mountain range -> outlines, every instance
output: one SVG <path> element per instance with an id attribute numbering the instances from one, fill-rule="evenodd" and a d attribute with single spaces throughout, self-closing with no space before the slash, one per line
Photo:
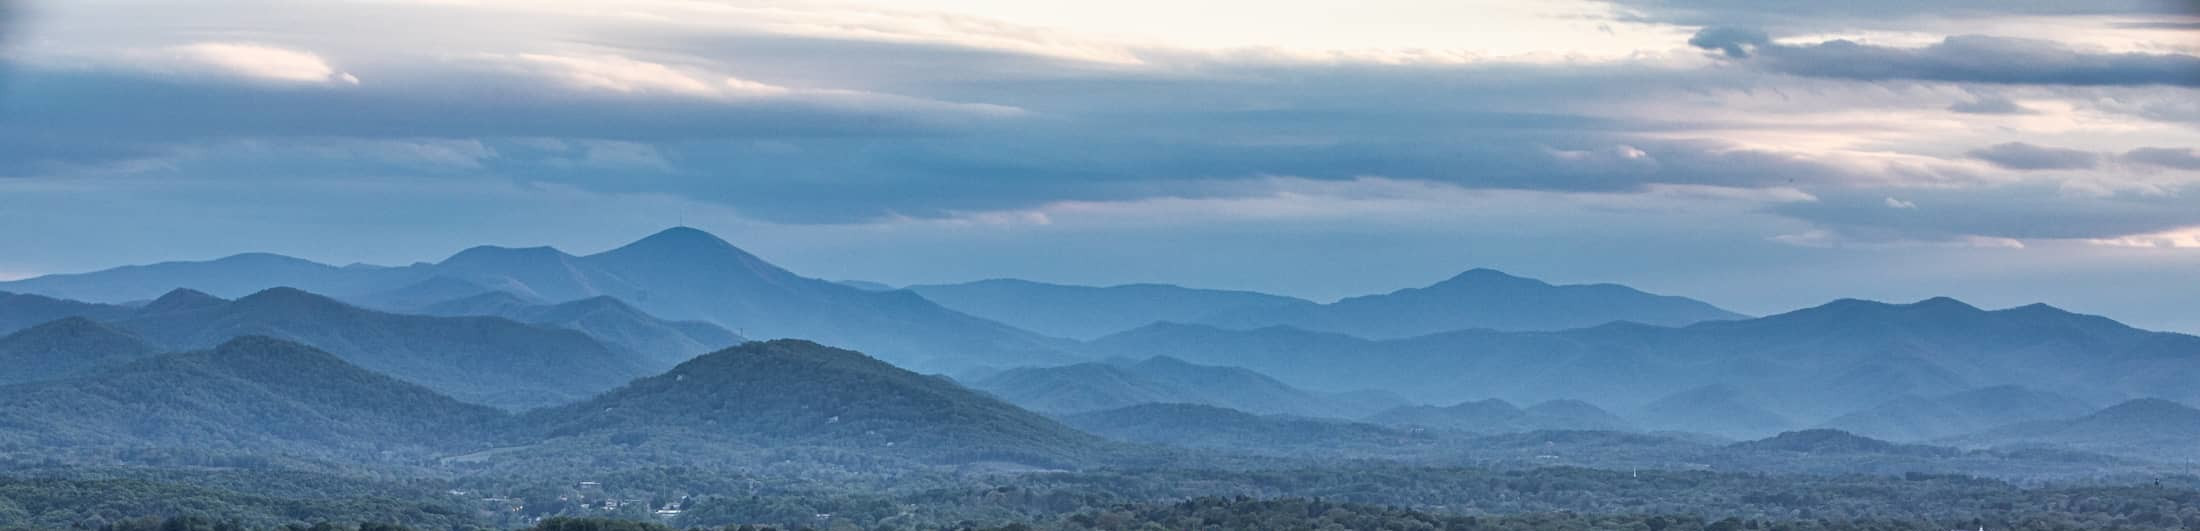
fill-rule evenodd
<path id="1" fill-rule="evenodd" d="M 48 354 L 45 372 L 67 372 L 106 351 L 140 356 L 146 347 L 129 348 L 128 341 L 106 336 L 126 335 L 160 351 L 207 349 L 242 336 L 266 336 L 299 342 L 331 353 L 350 363 L 428 387 L 469 402 L 517 409 L 570 402 L 616 386 L 650 371 L 650 364 L 633 352 L 608 346 L 578 331 L 515 322 L 501 317 L 446 317 L 394 314 L 360 308 L 323 296 L 289 288 L 273 288 L 231 301 L 188 289 L 177 289 L 136 308 L 108 305 L 67 306 L 37 305 L 63 314 L 44 316 L 58 321 L 16 334 L 38 332 L 52 342 L 65 333 L 107 338 L 95 341 L 72 339 L 70 346 L 47 351 L 71 350 L 68 356 Z M 106 320 L 87 326 L 94 315 Z"/>
<path id="2" fill-rule="evenodd" d="M 95 302 L 116 303 L 149 299 L 181 287 L 226 297 L 238 297 L 276 287 L 290 287 L 381 307 L 415 305 L 481 294 L 470 290 L 503 291 L 531 301 L 566 301 L 610 295 L 653 316 L 674 321 L 703 321 L 755 338 L 797 337 L 862 349 L 904 366 L 946 371 L 973 367 L 1071 363 L 1079 360 L 1062 352 L 1070 343 L 947 309 L 908 291 L 874 291 L 793 274 L 700 230 L 680 226 L 596 255 L 576 256 L 549 247 L 515 248 L 484 246 L 466 249 L 442 261 L 397 267 L 358 265 L 339 267 L 270 254 L 248 254 L 201 262 L 173 262 L 0 282 L 0 290 Z"/>
<path id="3" fill-rule="evenodd" d="M 2144 396 L 2193 401 L 2200 391 L 2188 383 L 2200 377 L 2200 337 L 2134 329 L 2109 320 L 2037 304 L 1989 312 L 1944 297 L 1908 304 L 1847 300 L 1768 317 L 1668 327 L 1623 323 L 1551 332 L 1460 331 L 1379 341 L 1286 327 L 1239 330 L 1188 324 L 1157 324 L 1091 341 L 1085 351 L 1092 356 L 1169 356 L 1196 363 L 1244 367 L 1317 392 L 1381 387 L 1422 403 L 1450 403 L 1484 396 L 1529 403 L 1568 398 L 1589 399 L 1604 407 L 1657 417 L 1646 428 L 1688 428 L 1698 420 L 1721 423 L 1713 431 L 1762 435 L 1830 420 L 1905 395 L 1933 396 L 1997 385 L 2018 385 L 2100 403 Z M 1680 413 L 1722 409 L 1725 413 L 1690 419 Z"/>
<path id="4" fill-rule="evenodd" d="M 1212 405 L 1259 414 L 1284 414 L 1314 417 L 1356 418 L 1405 403 L 1402 399 L 1382 392 L 1317 393 L 1286 385 L 1262 374 L 1241 368 L 1200 365 L 1166 357 L 1155 357 L 1140 361 L 1113 360 L 1053 367 L 1011 369 L 971 382 L 971 386 L 1032 410 L 1053 413 L 1077 413 L 1156 403 L 1179 403 Z"/>

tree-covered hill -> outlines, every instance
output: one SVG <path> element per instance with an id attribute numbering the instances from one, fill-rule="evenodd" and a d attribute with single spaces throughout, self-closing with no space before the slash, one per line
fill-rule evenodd
<path id="1" fill-rule="evenodd" d="M 564 437 L 611 433 L 664 431 L 783 446 L 810 445 L 861 449 L 865 452 L 931 461 L 1006 461 L 1054 465 L 1075 460 L 1103 447 L 1104 441 L 941 378 L 919 375 L 856 352 L 799 340 L 776 340 L 750 343 L 695 358 L 661 375 L 644 378 L 584 402 L 528 413 L 522 423 L 546 437 Z"/>

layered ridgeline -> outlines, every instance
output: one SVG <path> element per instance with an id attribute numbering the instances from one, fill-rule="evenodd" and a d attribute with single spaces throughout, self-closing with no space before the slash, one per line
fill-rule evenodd
<path id="1" fill-rule="evenodd" d="M 1138 405 L 1062 416 L 1063 421 L 1075 428 L 1117 440 L 1191 448 L 1224 449 L 1266 454 L 1288 454 L 1310 450 L 1367 452 L 1434 444 L 1438 438 L 1429 434 L 1356 422 L 1275 415 L 1264 416 L 1212 405 L 1159 403 Z"/>
<path id="2" fill-rule="evenodd" d="M 182 286 L 222 296 L 240 296 L 273 287 L 288 286 L 387 307 L 470 296 L 468 284 L 486 291 L 505 291 L 533 301 L 568 301 L 608 295 L 665 320 L 703 320 L 753 338 L 797 337 L 861 349 L 898 364 L 930 370 L 957 370 L 979 366 L 1010 366 L 1075 362 L 1060 351 L 1068 343 L 950 310 L 908 291 L 872 291 L 798 275 L 769 263 L 703 231 L 685 227 L 666 230 L 630 244 L 594 255 L 575 256 L 550 248 L 475 247 L 438 262 L 399 267 L 355 266 L 338 267 L 269 255 L 244 255 L 206 262 L 176 262 L 0 283 L 1 290 L 103 302 L 143 300 Z"/>
<path id="3" fill-rule="evenodd" d="M 1181 320 L 1232 329 L 1251 329 L 1280 326 L 1380 339 L 1399 338 L 1469 329 L 1520 331 L 1573 329 L 1620 321 L 1659 325 L 1683 325 L 1707 321 L 1741 319 L 1745 316 L 1685 297 L 1657 295 L 1614 284 L 1558 285 L 1488 269 L 1473 269 L 1427 287 L 1404 289 L 1385 294 L 1352 297 L 1321 305 L 1274 305 L 1226 310 L 1193 320 Z"/>
<path id="4" fill-rule="evenodd" d="M 105 358 L 140 356 L 148 350 L 113 336 L 124 335 L 163 351 L 206 349 L 241 336 L 261 335 L 299 342 L 331 353 L 350 363 L 428 387 L 469 402 L 517 409 L 576 401 L 653 371 L 652 362 L 637 353 L 610 347 L 578 331 L 521 323 L 498 317 L 443 317 L 394 314 L 355 307 L 326 297 L 290 288 L 272 288 L 232 301 L 189 290 L 178 289 L 139 307 L 93 305 L 50 317 L 59 321 L 17 333 L 14 351 L 45 358 L 40 369 L 17 372 L 23 379 L 52 377 L 103 363 Z M 103 322 L 91 323 L 87 316 L 98 316 Z"/>
<path id="5" fill-rule="evenodd" d="M 1728 408 L 1711 431 L 1757 436 L 1813 425 L 1905 395 L 1934 396 L 1999 385 L 2017 385 L 2104 404 L 2135 397 L 2158 397 L 2190 402 L 2199 399 L 2200 337 L 2134 329 L 2101 317 L 2075 314 L 2040 304 L 1989 312 L 1943 297 L 1906 305 L 1850 300 L 1763 318 L 1669 327 L 1625 323 L 1554 332 L 1460 331 L 1394 340 L 1375 340 L 1283 327 L 1241 331 L 1199 325 L 1161 324 L 1103 338 L 1086 345 L 1094 356 L 1170 356 L 1198 363 L 1247 367 L 1296 386 L 1323 392 L 1378 387 L 1427 404 L 1493 397 L 1521 404 L 1568 398 L 1589 399 L 1615 411 L 1657 419 L 1639 424 L 1648 429 L 1702 428 L 1686 416 L 1711 409 Z"/>
<path id="6" fill-rule="evenodd" d="M 1157 322 L 1194 322 L 1210 316 L 1316 306 L 1312 301 L 1253 292 L 1188 288 L 1163 284 L 1134 284 L 1103 287 L 1064 285 L 1012 279 L 996 279 L 957 284 L 916 285 L 905 288 L 952 309 L 1051 336 L 1087 340 Z"/>
<path id="7" fill-rule="evenodd" d="M 820 446 L 937 462 L 1002 461 L 1045 466 L 1073 462 L 1103 448 L 1101 440 L 942 378 L 916 374 L 859 353 L 800 340 L 778 340 L 752 343 L 695 358 L 661 375 L 645 378 L 587 401 L 529 413 L 521 423 L 543 438 L 614 439 L 631 433 L 649 437 L 731 441 L 761 447 Z"/>
<path id="8" fill-rule="evenodd" d="M 496 316 L 524 322 L 580 331 L 606 344 L 619 346 L 644 357 L 654 370 L 665 369 L 698 355 L 746 342 L 738 335 L 715 324 L 699 321 L 669 321 L 652 316 L 613 297 L 599 296 L 556 304 L 538 304 L 509 292 L 493 291 L 430 304 L 418 309 L 417 313 L 442 316 Z"/>
<path id="9" fill-rule="evenodd" d="M 1967 434 L 2008 425 L 2038 421 L 2071 419 L 2091 413 L 2096 407 L 2068 396 L 2011 385 L 2003 385 L 1934 396 L 1901 396 L 1865 410 L 1840 416 L 1825 423 L 1826 427 L 1878 438 L 1900 441 L 1925 441 Z"/>
<path id="10" fill-rule="evenodd" d="M 162 355 L 98 369 L 68 379 L 0 387 L 0 446 L 29 449 L 158 448 L 271 451 L 313 456 L 363 456 L 384 452 L 428 453 L 470 448 L 491 442 L 504 414 L 492 408 L 463 403 L 421 387 L 353 366 L 327 353 L 294 343 L 263 337 L 242 337 L 200 351 Z"/>
<path id="11" fill-rule="evenodd" d="M 1205 404 L 1260 414 L 1285 414 L 1316 417 L 1357 418 L 1381 410 L 1406 404 L 1403 400 L 1384 392 L 1318 393 L 1289 386 L 1264 375 L 1243 368 L 1199 365 L 1164 356 L 1139 361 L 1117 360 L 1053 367 L 1012 369 L 970 382 L 970 386 L 993 394 L 1025 408 L 1050 413 L 1078 413 L 1157 403 Z"/>
<path id="12" fill-rule="evenodd" d="M 502 459 L 519 467 L 531 459 L 615 455 L 644 460 L 636 464 L 777 462 L 804 448 L 831 450 L 826 456 L 863 456 L 870 464 L 999 462 L 1043 466 L 1075 466 L 1110 451 L 1110 443 L 942 379 L 908 372 L 859 353 L 796 340 L 749 343 L 693 359 L 673 369 L 571 405 L 516 414 L 456 400 L 432 390 L 356 366 L 320 349 L 269 337 L 247 336 L 226 341 L 209 349 L 153 356 L 87 370 L 78 376 L 0 387 L 0 459 L 65 450 L 172 450 L 230 452 L 263 457 L 290 456 L 350 462 L 439 458 L 478 461 Z M 668 443 L 679 455 L 672 458 L 632 447 L 650 442 Z"/>

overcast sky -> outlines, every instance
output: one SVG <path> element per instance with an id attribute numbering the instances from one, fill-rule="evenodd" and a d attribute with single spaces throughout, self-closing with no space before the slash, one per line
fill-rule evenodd
<path id="1" fill-rule="evenodd" d="M 1848 297 L 1906 301 L 1947 294 L 1992 308 L 2042 301 L 2154 328 L 2200 332 L 2200 14 L 2191 0 L 1922 0 L 1184 1 L 911 0 L 884 2 L 454 0 L 268 1 L 66 0 L 10 3 L 0 47 L 0 279 L 265 250 L 338 264 L 433 261 L 472 244 L 549 245 L 586 254 L 680 223 L 705 229 L 805 275 L 907 284 L 1009 277 L 1086 284 L 1153 282 L 1260 290 L 1321 299 L 1423 285 L 1478 266 L 1563 282 L 1609 281 L 1704 299 L 1742 312 L 1771 313 Z"/>

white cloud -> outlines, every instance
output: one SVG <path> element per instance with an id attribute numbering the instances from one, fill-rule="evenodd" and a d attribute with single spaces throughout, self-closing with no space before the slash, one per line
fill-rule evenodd
<path id="1" fill-rule="evenodd" d="M 2119 247 L 2200 249 L 2200 226 L 2195 226 L 2147 234 L 2131 235 L 2113 238 L 2092 239 L 2087 242 L 2097 245 Z"/>
<path id="2" fill-rule="evenodd" d="M 308 52 L 252 43 L 202 42 L 168 48 L 171 52 L 184 61 L 202 67 L 215 69 L 223 73 L 269 81 L 303 83 L 327 83 L 356 85 L 360 80 L 352 74 L 337 70 L 319 55 Z"/>
<path id="3" fill-rule="evenodd" d="M 1901 209 L 1916 209 L 1917 205 L 1913 202 L 1903 200 L 1892 197 L 1886 197 L 1883 202 L 1890 208 Z"/>
<path id="4" fill-rule="evenodd" d="M 747 80 L 694 68 L 679 67 L 613 55 L 577 56 L 538 54 L 519 54 L 517 59 L 548 69 L 545 73 L 577 88 L 627 93 L 669 93 L 700 97 L 729 98 L 779 95 L 789 91 L 784 87 Z"/>

